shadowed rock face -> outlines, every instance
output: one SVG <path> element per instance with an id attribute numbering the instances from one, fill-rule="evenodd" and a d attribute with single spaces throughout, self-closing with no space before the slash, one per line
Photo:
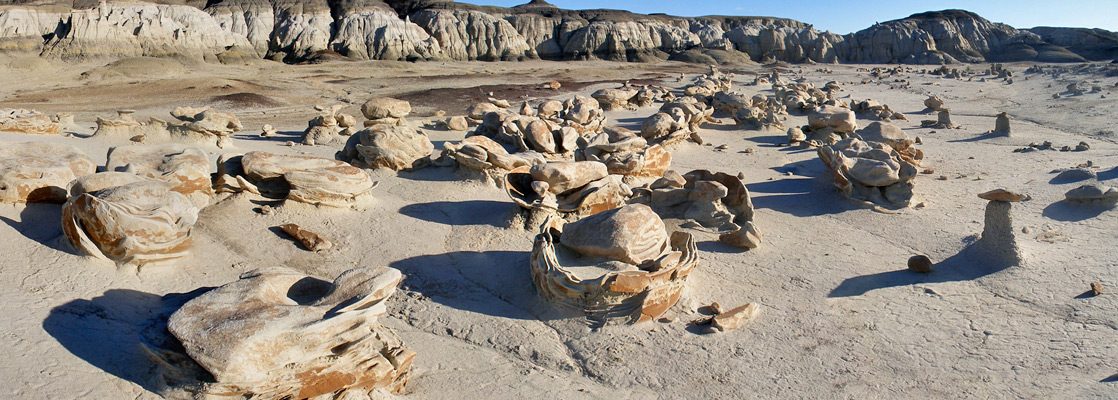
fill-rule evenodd
<path id="1" fill-rule="evenodd" d="M 781 18 L 716 16 L 687 18 L 657 14 L 645 15 L 616 10 L 563 10 L 540 0 L 510 8 L 462 4 L 447 0 L 275 0 L 163 1 L 132 3 L 63 2 L 0 0 L 0 5 L 16 5 L 0 11 L 0 49 L 67 58 L 139 56 L 177 56 L 233 62 L 253 57 L 295 62 L 335 53 L 355 59 L 409 60 L 445 60 L 600 59 L 622 61 L 654 61 L 667 59 L 716 60 L 695 54 L 723 54 L 717 59 L 734 60 L 730 53 L 741 54 L 754 61 L 885 63 L 939 64 L 957 62 L 1016 61 L 1074 62 L 1113 57 L 1118 51 L 1118 36 L 1108 31 L 1067 28 L 1038 28 L 1019 30 L 961 10 L 929 12 L 882 23 L 845 36 L 821 31 L 801 22 Z"/>

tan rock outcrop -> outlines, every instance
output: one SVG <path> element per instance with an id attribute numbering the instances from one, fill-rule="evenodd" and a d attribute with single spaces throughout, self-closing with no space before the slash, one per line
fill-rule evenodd
<path id="1" fill-rule="evenodd" d="M 97 118 L 97 129 L 94 134 L 124 139 L 133 139 L 140 136 L 143 143 L 190 142 L 204 143 L 224 147 L 231 144 L 231 135 L 242 130 L 243 126 L 237 117 L 230 113 L 204 108 L 178 107 L 170 113 L 182 123 L 171 123 L 155 118 L 143 123 L 134 119 L 132 110 L 120 110 L 116 119 Z"/>
<path id="2" fill-rule="evenodd" d="M 338 153 L 338 158 L 359 167 L 368 168 L 387 168 L 395 170 L 410 170 L 426 167 L 429 163 L 429 157 L 434 150 L 434 146 L 427 135 L 408 126 L 398 126 L 378 125 L 363 130 L 350 137 L 342 151 Z"/>
<path id="3" fill-rule="evenodd" d="M 157 364 L 161 394 L 170 398 L 204 396 L 208 398 L 234 397 L 284 399 L 364 398 L 374 391 L 402 392 L 409 379 L 410 368 L 416 354 L 391 330 L 380 324 L 378 319 L 386 313 L 386 303 L 404 276 L 397 270 L 385 267 L 361 267 L 344 272 L 331 283 L 311 277 L 290 268 L 272 267 L 246 272 L 239 280 L 205 292 L 192 298 L 185 296 L 164 298 L 165 312 L 143 331 L 140 342 Z"/>
<path id="4" fill-rule="evenodd" d="M 681 186 L 671 184 L 655 185 L 634 189 L 634 195 L 630 202 L 649 205 L 660 217 L 685 220 L 685 224 L 721 232 L 732 233 L 745 228 L 741 234 L 749 233 L 756 244 L 760 242 L 760 234 L 754 223 L 754 208 L 748 191 L 741 179 L 736 176 L 719 172 L 715 173 L 705 170 L 695 170 L 683 175 L 685 183 Z M 670 181 L 669 176 L 677 173 L 670 171 L 664 177 Z"/>
<path id="5" fill-rule="evenodd" d="M 202 209 L 208 205 L 214 194 L 210 173 L 210 162 L 206 153 L 199 149 L 173 145 L 146 145 L 144 146 L 126 146 L 110 148 L 107 156 L 106 171 L 127 172 L 168 182 L 172 185 L 172 190 L 187 196 L 197 208 Z"/>
<path id="6" fill-rule="evenodd" d="M 832 173 L 835 186 L 845 197 L 860 201 L 865 201 L 880 205 L 905 207 L 911 203 L 913 198 L 913 180 L 918 173 L 916 161 L 904 156 L 886 143 L 865 141 L 855 138 L 848 138 L 829 146 L 824 146 L 817 149 L 820 158 Z"/>
<path id="7" fill-rule="evenodd" d="M 69 183 L 76 178 L 95 173 L 97 168 L 92 159 L 79 149 L 70 145 L 41 142 L 28 142 L 24 143 L 2 142 L 0 146 L 0 203 L 64 203 L 67 199 L 67 188 Z"/>
<path id="8" fill-rule="evenodd" d="M 665 233 L 664 223 L 644 205 L 629 205 L 624 207 L 597 214 L 579 225 L 569 226 L 556 217 L 548 220 L 536 237 L 531 258 L 530 271 L 537 290 L 543 298 L 553 303 L 582 312 L 594 326 L 612 323 L 633 323 L 655 319 L 677 302 L 687 278 L 698 263 L 697 252 L 691 233 L 675 232 L 669 238 Z M 587 244 L 571 248 L 563 243 Z M 635 264 L 623 260 L 640 262 Z"/>
<path id="9" fill-rule="evenodd" d="M 43 134 L 52 135 L 59 134 L 63 128 L 61 124 L 52 121 L 50 117 L 32 110 L 18 109 L 8 109 L 4 110 L 0 110 L 0 132 L 10 132 L 28 134 Z"/>
<path id="10" fill-rule="evenodd" d="M 265 196 L 282 198 L 310 204 L 338 207 L 348 207 L 372 197 L 371 190 L 376 186 L 368 174 L 361 169 L 339 161 L 322 158 L 284 155 L 256 151 L 247 153 L 240 159 L 245 177 Z"/>
<path id="11" fill-rule="evenodd" d="M 186 196 L 172 190 L 171 184 L 162 181 L 148 180 L 106 188 L 93 193 L 82 193 L 68 200 L 62 210 L 62 224 L 64 233 L 72 244 L 86 253 L 95 257 L 114 261 L 121 265 L 156 265 L 170 263 L 187 255 L 192 245 L 191 230 L 198 217 L 198 210 Z"/>
<path id="12" fill-rule="evenodd" d="M 371 126 L 380 124 L 391 125 L 406 125 L 406 117 L 411 113 L 411 106 L 408 101 L 397 99 L 384 97 L 371 99 L 362 105 L 361 109 L 363 114 L 367 120 L 363 126 Z"/>

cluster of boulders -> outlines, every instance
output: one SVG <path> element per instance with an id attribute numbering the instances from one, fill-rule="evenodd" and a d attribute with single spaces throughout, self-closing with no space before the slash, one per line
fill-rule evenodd
<path id="1" fill-rule="evenodd" d="M 504 188 L 511 199 L 521 207 L 531 212 L 527 226 L 537 226 L 553 214 L 569 218 L 580 218 L 624 205 L 633 192 L 620 175 L 611 175 L 606 164 L 595 161 L 558 161 L 515 168 L 505 175 Z"/>
<path id="2" fill-rule="evenodd" d="M 860 116 L 870 119 L 882 121 L 901 120 L 907 121 L 907 117 L 902 113 L 893 110 L 887 105 L 882 104 L 872 99 L 868 99 L 863 101 L 852 101 L 851 110 Z"/>
<path id="3" fill-rule="evenodd" d="M 647 321 L 659 317 L 678 301 L 687 278 L 698 263 L 697 251 L 692 234 L 681 231 L 669 235 L 662 219 L 649 206 L 634 204 L 601 212 L 568 224 L 558 218 L 549 219 L 535 239 L 530 264 L 531 276 L 540 295 L 549 301 L 583 313 L 595 325 Z"/>
<path id="4" fill-rule="evenodd" d="M 345 271 L 332 282 L 322 281 L 290 268 L 272 267 L 245 272 L 238 280 L 217 288 L 164 297 L 164 311 L 149 323 L 140 336 L 140 343 L 158 367 L 157 391 L 169 398 L 227 398 L 231 397 L 285 399 L 366 398 L 374 391 L 403 392 L 416 352 L 407 347 L 395 332 L 379 323 L 378 319 L 386 313 L 386 303 L 404 277 L 398 270 L 385 267 L 362 267 Z"/>
<path id="5" fill-rule="evenodd" d="M 580 142 L 589 143 L 584 137 L 602 132 L 605 127 L 604 111 L 597 100 L 583 96 L 577 96 L 566 101 L 547 100 L 532 108 L 525 103 L 518 114 L 499 106 L 508 102 L 492 102 L 480 103 L 467 110 L 468 118 L 479 125 L 462 142 L 446 144 L 439 161 L 444 162 L 454 161 L 467 171 L 473 171 L 487 180 L 498 182 L 508 171 L 521 167 L 545 163 L 550 160 L 573 160 L 580 147 Z"/>
<path id="6" fill-rule="evenodd" d="M 179 123 L 164 121 L 153 117 L 147 122 L 137 121 L 133 116 L 135 110 L 120 110 L 116 119 L 97 118 L 97 129 L 93 135 L 97 136 L 102 135 L 110 137 L 127 138 L 135 142 L 144 143 L 193 142 L 217 145 L 219 147 L 225 147 L 231 144 L 230 135 L 243 130 L 243 126 L 237 117 L 230 113 L 207 108 L 178 107 L 170 113 Z"/>
<path id="7" fill-rule="evenodd" d="M 914 179 L 919 172 L 917 168 L 923 158 L 922 152 L 914 147 L 915 141 L 907 137 L 902 130 L 891 124 L 875 121 L 864 129 L 857 132 L 857 137 L 852 136 L 827 146 L 820 147 L 817 151 L 820 158 L 832 174 L 835 187 L 846 197 L 879 205 L 894 207 L 907 207 L 912 203 L 913 197 Z"/>
<path id="8" fill-rule="evenodd" d="M 656 102 L 663 102 L 670 101 L 674 96 L 668 89 L 658 86 L 645 85 L 640 87 L 632 86 L 627 83 L 620 88 L 600 89 L 590 96 L 598 101 L 603 110 L 608 111 L 619 110 L 623 109 L 634 110 L 639 107 L 648 107 L 652 105 Z"/>
<path id="9" fill-rule="evenodd" d="M 209 161 L 205 153 L 199 149 L 172 145 L 158 146 L 131 146 L 109 148 L 104 172 L 80 176 L 68 184 L 69 198 L 62 209 L 63 230 L 70 243 L 85 253 L 98 258 L 110 260 L 122 266 L 147 266 L 171 263 L 188 255 L 192 246 L 191 231 L 201 209 L 209 205 L 214 193 L 210 179 Z"/>
<path id="10" fill-rule="evenodd" d="M 723 233 L 720 240 L 728 244 L 743 248 L 755 248 L 759 246 L 761 235 L 754 222 L 754 208 L 748 191 L 739 177 L 723 173 L 716 173 L 705 170 L 696 170 L 683 175 L 673 171 L 668 171 L 660 178 L 650 184 L 633 189 L 634 195 L 628 202 L 635 204 L 644 204 L 650 206 L 660 217 L 685 220 L 684 226 L 715 231 Z"/>
<path id="11" fill-rule="evenodd" d="M 29 134 L 46 134 L 51 135 L 60 133 L 63 128 L 61 121 L 56 121 L 48 116 L 33 110 L 19 109 L 0 109 L 0 132 L 11 132 Z M 72 115 L 69 115 L 70 122 L 72 122 Z"/>
<path id="12" fill-rule="evenodd" d="M 342 137 L 352 136 L 357 130 L 357 120 L 351 115 L 339 112 L 345 106 L 341 105 L 335 105 L 328 107 L 319 105 L 314 108 L 320 114 L 308 122 L 308 126 L 304 132 L 302 139 L 303 144 L 310 145 L 323 145 L 335 143 Z"/>

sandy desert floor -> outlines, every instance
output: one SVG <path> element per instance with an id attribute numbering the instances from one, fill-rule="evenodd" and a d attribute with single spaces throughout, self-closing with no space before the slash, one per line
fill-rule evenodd
<path id="1" fill-rule="evenodd" d="M 680 302 L 665 314 L 672 320 L 592 329 L 581 319 L 539 300 L 527 272 L 534 233 L 515 223 L 519 210 L 498 187 L 465 178 L 454 169 L 433 167 L 411 172 L 373 170 L 375 203 L 352 210 L 280 203 L 249 194 L 223 195 L 203 211 L 194 230 L 195 256 L 177 266 L 125 271 L 70 251 L 60 227 L 60 204 L 0 205 L 0 337 L 0 398 L 159 398 L 150 391 L 153 365 L 138 346 L 138 330 L 159 311 L 160 295 L 225 284 L 249 269 L 282 264 L 326 279 L 360 265 L 392 266 L 407 275 L 382 323 L 397 331 L 418 354 L 406 399 L 539 398 L 1114 398 L 1118 391 L 1118 210 L 1077 206 L 1063 201 L 1065 192 L 1082 184 L 1053 182 L 1053 170 L 1093 161 L 1103 185 L 1118 186 L 1118 140 L 1113 123 L 1118 111 L 1118 77 L 1069 73 L 1057 78 L 1022 74 L 1029 65 L 1013 64 L 1016 82 L 955 80 L 914 72 L 867 83 L 869 66 L 792 65 L 816 86 L 838 80 L 843 100 L 872 98 L 909 116 L 896 124 L 920 139 L 925 158 L 915 191 L 924 206 L 889 215 L 859 206 L 839 195 L 814 150 L 787 146 L 784 131 L 743 130 L 724 116 L 700 132 L 710 146 L 686 142 L 673 149 L 673 170 L 707 169 L 745 175 L 764 237 L 762 247 L 744 252 L 720 243 L 714 234 L 696 231 L 701 260 Z M 707 67 L 676 63 L 541 62 L 475 63 L 337 62 L 310 65 L 258 64 L 222 66 L 144 59 L 107 66 L 103 63 L 65 64 L 34 59 L 0 59 L 0 107 L 74 113 L 78 126 L 65 136 L 0 135 L 0 142 L 47 141 L 75 144 L 103 166 L 108 147 L 133 144 L 89 136 L 97 116 L 110 117 L 120 108 L 165 119 L 176 105 L 208 105 L 237 114 L 247 129 L 234 137 L 234 148 L 205 148 L 211 157 L 254 150 L 332 158 L 340 146 L 284 146 L 299 137 L 316 104 L 348 104 L 346 111 L 358 116 L 360 104 L 374 96 L 396 96 L 413 102 L 412 125 L 423 126 L 438 109 L 455 116 L 490 95 L 517 103 L 529 98 L 566 98 L 631 81 L 680 88 L 674 77 L 705 72 Z M 996 188 L 1017 189 L 1033 199 L 1013 205 L 1015 229 L 1028 256 L 1026 265 L 997 270 L 962 252 L 981 233 L 985 201 L 975 195 Z M 736 331 L 709 335 L 691 324 L 713 300 L 731 307 L 749 302 L 762 304 L 761 315 Z M 331 239 L 337 248 L 320 254 L 306 251 L 272 228 L 291 221 Z M 961 129 L 920 129 L 924 99 L 931 94 L 945 99 Z M 736 74 L 735 91 L 772 94 L 767 86 L 745 86 L 764 66 L 723 67 Z M 657 107 L 607 113 L 612 124 L 636 129 Z M 1014 153 L 1014 149 L 1045 140 L 1060 146 L 1088 142 L 1090 151 Z M 1013 138 L 985 138 L 1002 110 L 1013 116 Z M 907 271 L 906 259 L 925 253 L 938 265 L 931 275 Z M 1103 92 L 1051 98 L 1072 81 L 1102 86 Z M 466 133 L 423 128 L 438 148 Z M 1085 293 L 1096 280 L 1112 290 L 1094 298 Z M 564 83 L 559 92 L 535 89 L 553 79 Z M 273 137 L 257 136 L 265 122 L 281 131 Z M 805 125 L 806 116 L 792 115 L 786 125 Z M 277 208 L 271 216 L 255 211 L 265 203 Z"/>

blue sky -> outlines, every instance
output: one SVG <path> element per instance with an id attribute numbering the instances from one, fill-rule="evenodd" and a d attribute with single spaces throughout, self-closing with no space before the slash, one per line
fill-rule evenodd
<path id="1" fill-rule="evenodd" d="M 644 14 L 651 13 L 663 13 L 680 16 L 725 15 L 772 16 L 789 18 L 812 24 L 818 29 L 844 34 L 866 28 L 874 23 L 902 18 L 918 12 L 956 8 L 972 11 L 992 21 L 1005 23 L 1020 28 L 1043 26 L 1089 27 L 1118 31 L 1118 0 L 982 0 L 978 1 L 936 0 L 913 1 L 907 0 L 740 0 L 734 1 L 696 0 L 547 0 L 552 4 L 565 9 L 622 9 Z M 510 7 L 525 3 L 529 0 L 460 0 L 459 2 Z"/>

